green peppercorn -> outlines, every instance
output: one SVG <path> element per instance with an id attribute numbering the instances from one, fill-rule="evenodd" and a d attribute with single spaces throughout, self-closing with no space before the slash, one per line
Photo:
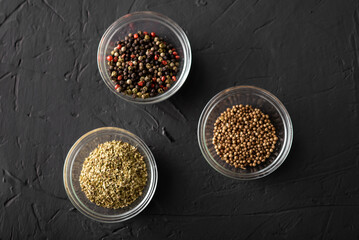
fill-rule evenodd
<path id="1" fill-rule="evenodd" d="M 159 92 L 160 94 L 164 92 L 165 91 L 161 88 L 159 88 L 158 90 L 158 94 Z"/>
<path id="2" fill-rule="evenodd" d="M 112 77 L 116 77 L 117 76 L 117 72 L 115 71 L 114 70 L 111 74 Z"/>

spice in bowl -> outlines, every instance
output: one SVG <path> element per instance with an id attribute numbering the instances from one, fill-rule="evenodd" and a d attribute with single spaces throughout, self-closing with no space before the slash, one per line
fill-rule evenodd
<path id="1" fill-rule="evenodd" d="M 147 183 L 147 168 L 142 155 L 140 153 L 137 148 L 125 142 L 113 140 L 99 145 L 94 149 L 84 161 L 80 176 L 80 185 L 82 190 L 90 201 L 101 207 L 116 209 L 128 206 L 141 196 Z"/>
<path id="2" fill-rule="evenodd" d="M 139 31 L 136 33 L 131 33 L 122 40 L 118 41 L 116 46 L 107 57 L 111 79 L 115 84 L 115 90 L 135 98 L 143 98 L 154 97 L 167 91 L 177 80 L 176 76 L 179 71 L 179 61 L 180 57 L 176 49 L 171 43 L 166 42 L 163 38 L 158 36 L 153 32 L 150 33 Z"/>
<path id="3" fill-rule="evenodd" d="M 263 113 L 260 109 L 247 105 L 236 105 L 231 108 L 227 108 L 217 119 L 214 124 L 213 137 L 212 142 L 218 155 L 227 163 L 236 168 L 246 169 L 248 167 L 255 167 L 266 161 L 274 150 L 278 138 L 276 135 L 276 130 L 270 120 L 268 115 Z"/>

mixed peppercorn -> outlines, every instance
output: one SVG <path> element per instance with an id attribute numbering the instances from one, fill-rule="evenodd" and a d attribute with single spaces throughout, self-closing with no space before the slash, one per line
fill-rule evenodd
<path id="1" fill-rule="evenodd" d="M 150 33 L 139 31 L 136 33 L 131 33 L 122 40 L 118 41 L 116 46 L 107 57 L 109 68 L 110 77 L 115 84 L 116 91 L 121 92 L 134 98 L 138 97 L 144 99 L 149 97 L 153 97 L 168 90 L 177 80 L 176 76 L 179 71 L 179 61 L 180 57 L 176 49 L 172 44 L 167 42 L 162 38 L 158 36 L 153 32 Z"/>

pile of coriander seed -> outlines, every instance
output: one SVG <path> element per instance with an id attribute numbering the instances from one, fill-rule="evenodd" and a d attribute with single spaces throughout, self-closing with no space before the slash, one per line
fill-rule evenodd
<path id="1" fill-rule="evenodd" d="M 109 68 L 108 68 L 111 79 L 115 84 L 115 90 L 135 98 L 143 98 L 154 97 L 167 91 L 177 80 L 176 76 L 179 71 L 179 61 L 180 57 L 175 47 L 170 43 L 166 42 L 163 38 L 158 36 L 153 32 L 150 33 L 139 31 L 135 34 L 130 33 L 122 40 L 118 41 L 116 46 L 107 57 Z"/>
<path id="2" fill-rule="evenodd" d="M 227 108 L 217 119 L 214 124 L 213 137 L 212 142 L 218 155 L 219 155 L 222 160 L 236 168 L 246 169 L 248 167 L 255 167 L 266 161 L 274 150 L 278 138 L 276 135 L 276 130 L 270 120 L 268 115 L 263 113 L 260 109 L 247 105 L 236 105 L 231 108 Z"/>

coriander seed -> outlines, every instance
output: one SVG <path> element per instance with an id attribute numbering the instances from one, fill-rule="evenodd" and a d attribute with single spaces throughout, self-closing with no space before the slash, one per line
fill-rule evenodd
<path id="1" fill-rule="evenodd" d="M 278 138 L 276 135 L 276 130 L 270 120 L 268 115 L 264 114 L 260 109 L 247 105 L 236 105 L 231 108 L 227 108 L 216 120 L 214 124 L 213 137 L 212 142 L 218 155 L 222 160 L 236 168 L 246 169 L 248 167 L 254 167 L 266 161 L 274 150 Z"/>

